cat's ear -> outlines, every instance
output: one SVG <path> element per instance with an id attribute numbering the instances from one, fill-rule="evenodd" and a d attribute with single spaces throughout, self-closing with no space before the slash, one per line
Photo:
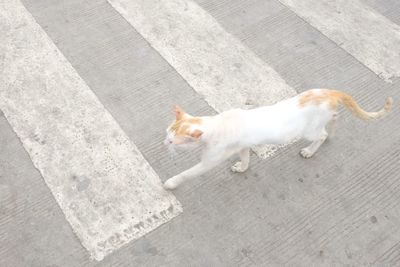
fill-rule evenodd
<path id="1" fill-rule="evenodd" d="M 175 105 L 173 111 L 174 109 L 175 117 L 176 115 L 176 120 L 181 120 L 183 117 L 185 113 L 179 106 Z"/>
<path id="2" fill-rule="evenodd" d="M 196 129 L 196 130 L 191 133 L 190 136 L 197 139 L 204 133 L 200 130 Z"/>

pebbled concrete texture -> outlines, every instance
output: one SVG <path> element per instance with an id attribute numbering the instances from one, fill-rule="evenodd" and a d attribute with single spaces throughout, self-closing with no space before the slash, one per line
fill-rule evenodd
<path id="1" fill-rule="evenodd" d="M 311 266 L 351 265 L 395 266 L 399 263 L 400 249 L 398 194 L 399 152 L 398 79 L 394 79 L 392 84 L 387 84 L 350 55 L 278 2 L 259 0 L 205 1 L 197 0 L 199 4 L 215 18 L 219 23 L 277 71 L 288 84 L 299 91 L 315 87 L 324 87 L 342 89 L 350 93 L 367 109 L 373 110 L 379 108 L 387 95 L 393 95 L 397 108 L 385 120 L 368 124 L 357 120 L 346 112 L 341 114 L 336 135 L 325 144 L 312 160 L 304 160 L 297 155 L 304 142 L 287 148 L 265 162 L 253 156 L 249 171 L 244 174 L 231 174 L 226 163 L 210 173 L 190 182 L 174 192 L 186 210 L 175 219 L 135 242 L 129 243 L 97 264 L 89 261 L 89 257 L 72 232 L 42 179 L 5 120 L 0 120 L 1 162 L 1 182 L 6 201 L 1 207 L 0 228 L 0 266 L 91 266 L 280 266 L 284 265 Z M 192 113 L 202 115 L 215 113 L 142 37 L 105 1 L 38 1 L 28 0 L 24 4 L 131 139 L 163 181 L 197 162 L 197 153 L 182 153 L 171 159 L 161 144 L 166 126 L 172 118 L 170 111 L 172 105 L 178 103 Z M 382 7 L 379 12 L 386 16 L 384 9 L 394 14 L 400 14 L 394 5 Z"/>
<path id="2" fill-rule="evenodd" d="M 0 253 L 0 266 L 43 266 L 45 262 L 57 266 L 62 266 L 68 264 L 72 266 L 82 266 L 90 262 L 88 254 L 76 237 L 57 203 L 39 172 L 33 165 L 27 153 L 5 118 L 1 115 L 0 120 L 1 133 L 0 138 L 1 151 L 0 156 Z"/>
<path id="3" fill-rule="evenodd" d="M 0 107 L 30 156 L 34 165 L 40 172 L 79 239 L 94 259 L 101 260 L 108 254 L 132 240 L 140 237 L 181 213 L 182 209 L 180 204 L 171 193 L 164 190 L 157 175 L 135 146 L 127 137 L 116 122 L 56 48 L 53 43 L 34 20 L 19 0 L 8 1 L 4 9 L 0 9 L 2 21 L 0 31 L 6 38 L 1 41 L 0 45 L 4 66 L 0 82 Z"/>

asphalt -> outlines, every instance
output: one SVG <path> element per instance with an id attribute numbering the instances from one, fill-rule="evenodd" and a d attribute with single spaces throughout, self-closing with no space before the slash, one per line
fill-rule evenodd
<path id="1" fill-rule="evenodd" d="M 0 266 L 283 266 L 386 266 L 400 265 L 400 194 L 399 187 L 400 155 L 399 78 L 394 78 L 392 83 L 386 82 L 343 49 L 278 1 L 251 0 L 247 1 L 196 1 L 208 12 L 229 32 L 269 65 L 297 92 L 319 87 L 340 89 L 352 94 L 362 107 L 371 110 L 380 108 L 387 96 L 393 96 L 395 105 L 391 114 L 383 120 L 370 123 L 359 121 L 344 110 L 340 115 L 336 135 L 323 145 L 314 158 L 305 161 L 297 153 L 306 143 L 300 142 L 281 150 L 273 157 L 263 160 L 253 155 L 249 171 L 243 174 L 231 174 L 229 167 L 233 160 L 223 164 L 211 172 L 182 186 L 173 193 L 183 206 L 182 214 L 143 237 L 120 248 L 100 262 L 91 261 L 87 252 L 73 232 L 52 194 L 5 118 L 0 115 Z M 166 127 L 172 119 L 171 106 L 178 103 L 189 112 L 198 115 L 209 115 L 217 112 L 187 83 L 107 1 L 93 0 L 89 1 L 23 0 L 25 6 L 128 136 L 135 144 L 163 181 L 196 163 L 199 155 L 197 151 L 191 153 L 185 152 L 171 158 L 162 143 Z M 400 5 L 394 0 L 376 1 L 362 1 L 395 23 L 400 23 Z"/>

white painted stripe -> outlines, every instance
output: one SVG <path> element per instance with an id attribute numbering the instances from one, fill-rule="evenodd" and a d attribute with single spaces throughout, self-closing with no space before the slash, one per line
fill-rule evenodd
<path id="1" fill-rule="evenodd" d="M 400 77 L 400 26 L 394 23 L 358 0 L 309 0 L 305 1 L 293 0 L 278 0 L 282 3 L 287 6 L 337 44 L 386 81 L 391 82 L 391 78 L 396 77 Z"/>
<path id="2" fill-rule="evenodd" d="M 238 40 L 224 30 L 213 17 L 191 0 L 107 0 L 177 71 L 192 87 L 196 91 L 203 96 L 210 106 L 219 112 L 235 108 L 246 108 L 250 105 L 256 106 L 272 104 L 297 93 L 271 68 Z M 255 150 L 258 155 L 264 157 L 271 155 L 275 150 L 265 147 Z"/>
<path id="3" fill-rule="evenodd" d="M 160 179 L 138 150 L 61 53 L 18 0 L 9 0 L 2 2 L 0 9 L 0 56 L 1 60 L 0 91 L 0 107 L 30 156 L 35 166 L 39 170 L 77 236 L 95 259 L 100 260 L 109 253 L 130 241 L 140 237 L 179 214 L 182 210 L 181 205 L 172 194 L 163 190 Z"/>

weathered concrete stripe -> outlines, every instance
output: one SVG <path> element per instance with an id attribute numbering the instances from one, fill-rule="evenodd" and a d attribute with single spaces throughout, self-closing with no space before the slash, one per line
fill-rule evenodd
<path id="1" fill-rule="evenodd" d="M 391 82 L 391 78 L 400 77 L 400 26 L 394 23 L 358 0 L 338 0 L 334 1 L 328 0 L 310 0 L 306 1 L 288 0 L 278 0 L 291 9 L 302 18 L 308 22 L 374 72 L 387 82 Z"/>
<path id="2" fill-rule="evenodd" d="M 130 241 L 140 237 L 176 216 L 183 210 L 173 195 L 162 189 L 160 179 L 135 146 L 128 138 L 119 126 L 41 28 L 18 0 L 0 1 L 0 107 L 30 156 L 35 166 L 39 170 L 76 234 L 94 259 L 100 260 L 106 255 Z"/>
<path id="3" fill-rule="evenodd" d="M 189 0 L 108 0 L 108 1 L 177 71 L 216 111 L 220 112 L 234 108 L 246 108 L 253 106 L 267 105 L 297 94 L 294 90 L 271 68 L 238 40 L 224 30 L 215 19 L 195 3 Z M 255 150 L 259 156 L 266 157 L 274 153 L 276 147 L 263 147 Z"/>

